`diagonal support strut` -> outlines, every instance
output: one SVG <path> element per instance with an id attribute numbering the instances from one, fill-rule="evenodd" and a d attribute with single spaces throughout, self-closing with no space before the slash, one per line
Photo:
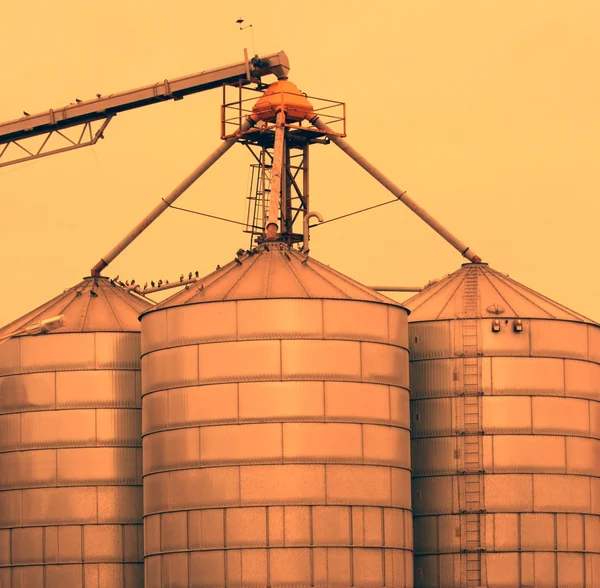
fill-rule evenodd
<path id="1" fill-rule="evenodd" d="M 435 231 L 470 261 L 474 263 L 481 262 L 481 258 L 464 243 L 449 231 L 388 178 L 370 163 L 346 141 L 337 135 L 319 118 L 317 114 L 313 113 L 306 118 L 318 129 L 328 133 L 329 139 L 334 143 L 352 159 L 385 187 Z"/>
<path id="2" fill-rule="evenodd" d="M 252 118 L 248 117 L 241 127 L 238 135 L 229 138 L 223 141 L 219 147 L 196 168 L 167 196 L 160 201 L 136 226 L 103 257 L 94 266 L 91 270 L 91 275 L 96 276 L 100 275 L 101 271 L 105 268 L 121 253 L 153 222 L 217 161 L 236 143 L 240 135 L 254 126 L 255 122 Z"/>

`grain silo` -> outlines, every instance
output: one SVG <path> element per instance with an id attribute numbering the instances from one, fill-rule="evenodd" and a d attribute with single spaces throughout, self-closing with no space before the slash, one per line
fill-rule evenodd
<path id="1" fill-rule="evenodd" d="M 139 588 L 143 587 L 142 544 L 141 437 L 139 349 L 140 341 L 138 314 L 150 306 L 104 278 L 88 278 L 0 331 L 0 378 L 0 583 L 3 588 L 31 587 L 58 588 Z M 48 334 L 24 335 L 30 325 L 58 314 L 64 316 L 64 326 Z"/>
<path id="2" fill-rule="evenodd" d="M 162 586 L 412 586 L 412 529 L 410 497 L 407 313 L 403 307 L 282 243 L 269 243 L 240 255 L 233 261 L 142 315 L 142 388 L 144 487 L 145 563 L 147 588 Z"/>
<path id="3" fill-rule="evenodd" d="M 600 328 L 597 324 L 480 263 L 468 264 L 404 303 L 412 312 L 409 324 L 414 528 L 415 532 L 415 585 L 420 587 L 455 586 L 521 587 L 530 586 L 600 586 Z"/>

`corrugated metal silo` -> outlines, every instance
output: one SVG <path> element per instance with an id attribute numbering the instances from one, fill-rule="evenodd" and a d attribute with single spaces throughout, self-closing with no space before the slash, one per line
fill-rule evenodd
<path id="1" fill-rule="evenodd" d="M 147 586 L 412 586 L 412 528 L 410 503 L 408 366 L 406 309 L 388 299 L 292 249 L 272 244 L 225 266 L 142 316 L 142 383 L 145 555 Z"/>
<path id="2" fill-rule="evenodd" d="M 149 304 L 128 294 L 104 278 L 89 278 L 3 329 L 0 336 L 10 334 L 42 319 L 61 314 L 65 317 L 65 326 L 49 334 L 16 336 L 0 344 L 0 583 L 3 588 L 31 587 L 64 588 L 139 588 L 143 587 L 141 457 L 140 338 L 138 316 Z"/>
<path id="3" fill-rule="evenodd" d="M 404 303 L 412 312 L 410 320 L 413 499 L 415 534 L 415 585 L 420 587 L 455 586 L 519 587 L 532 586 L 600 586 L 600 326 L 480 263 L 467 265 Z"/>

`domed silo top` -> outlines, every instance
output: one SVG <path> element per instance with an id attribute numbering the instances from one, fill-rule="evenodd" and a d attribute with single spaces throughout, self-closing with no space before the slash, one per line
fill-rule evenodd
<path id="1" fill-rule="evenodd" d="M 86 277 L 83 281 L 68 289 L 49 301 L 0 329 L 0 338 L 22 330 L 31 325 L 42 320 L 59 315 L 64 315 L 64 326 L 52 331 L 54 333 L 114 332 L 133 332 L 141 330 L 138 319 L 139 314 L 151 307 L 151 303 L 129 293 L 106 277 Z"/>
<path id="2" fill-rule="evenodd" d="M 461 318 L 519 318 L 554 319 L 595 324 L 595 322 L 576 312 L 519 283 L 508 276 L 493 269 L 484 263 L 469 263 L 463 265 L 460 269 L 427 287 L 421 292 L 402 303 L 411 310 L 411 322 L 415 322 Z"/>
<path id="3" fill-rule="evenodd" d="M 198 281 L 187 289 L 172 296 L 146 312 L 190 304 L 225 301 L 259 299 L 290 298 L 298 299 L 311 298 L 363 301 L 399 306 L 397 302 L 365 286 L 296 250 L 277 244 L 268 244 L 249 252 L 244 252 L 233 261 L 222 267 L 217 266 L 217 270 Z"/>

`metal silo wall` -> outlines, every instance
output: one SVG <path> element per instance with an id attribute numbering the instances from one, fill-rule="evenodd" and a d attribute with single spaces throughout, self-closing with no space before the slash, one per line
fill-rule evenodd
<path id="1" fill-rule="evenodd" d="M 522 587 L 529 586 L 600 587 L 600 328 L 591 324 L 543 319 L 523 320 L 523 332 L 515 332 L 513 320 L 500 317 L 501 331 L 492 332 L 492 319 L 463 319 L 410 323 L 409 328 L 411 351 L 411 409 L 414 523 L 415 527 L 415 585 L 421 587 L 453 586 Z"/>
<path id="2" fill-rule="evenodd" d="M 13 338 L 0 346 L 0 585 L 4 588 L 38 587 L 57 588 L 139 588 L 143 587 L 142 544 L 141 437 L 139 375 L 139 333 L 86 333 L 51 334 Z"/>
<path id="3" fill-rule="evenodd" d="M 145 558 L 147 588 L 162 586 L 413 586 L 410 488 L 408 366 L 406 311 L 399 307 L 376 303 L 313 299 L 269 299 L 203 303 L 154 311 L 142 317 L 143 431 Z"/>

